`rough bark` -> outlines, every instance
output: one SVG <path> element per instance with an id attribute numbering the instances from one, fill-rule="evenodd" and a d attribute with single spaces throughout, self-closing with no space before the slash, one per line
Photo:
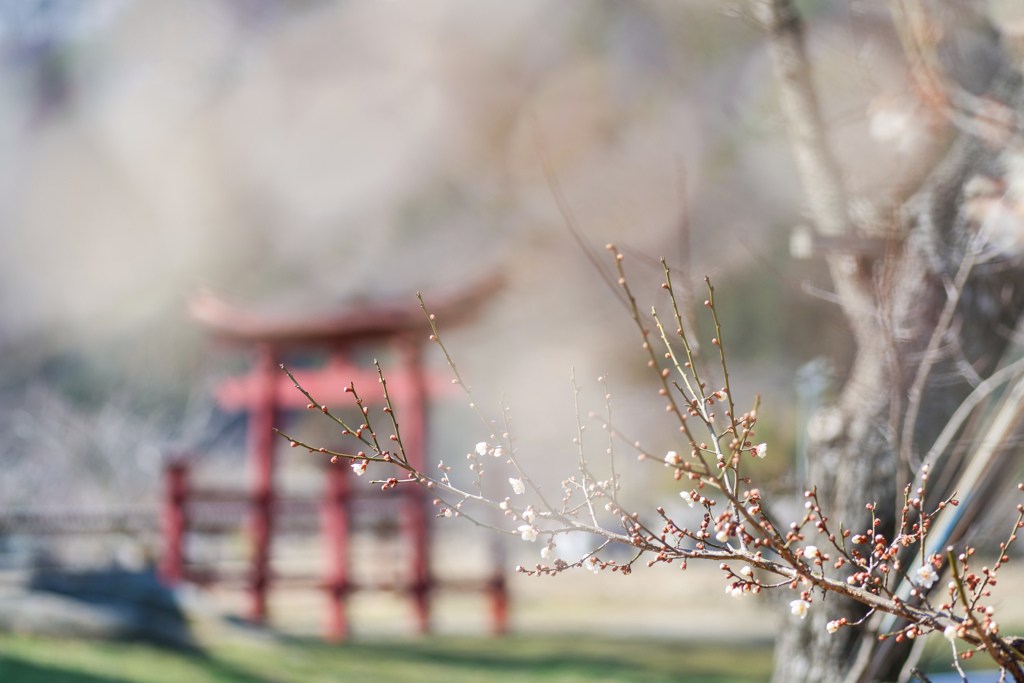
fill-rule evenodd
<path id="1" fill-rule="evenodd" d="M 886 261 L 872 262 L 839 253 L 829 256 L 830 272 L 858 347 L 855 361 L 837 402 L 822 411 L 810 424 L 808 481 L 816 485 L 829 518 L 857 531 L 867 530 L 871 518 L 864 503 L 875 502 L 883 523 L 880 530 L 890 537 L 894 528 L 897 494 L 907 482 L 911 462 L 901 462 L 899 439 L 908 404 L 907 393 L 912 386 L 926 348 L 945 307 L 950 286 L 961 267 L 971 235 L 961 204 L 965 182 L 979 173 L 998 178 L 1005 176 L 1003 152 L 966 133 L 958 139 L 921 189 L 904 205 L 898 240 Z M 794 153 L 818 230 L 826 234 L 852 234 L 839 177 L 821 126 L 803 43 L 800 20 L 789 0 L 758 0 L 754 6 L 767 35 Z M 910 651 L 890 642 L 880 647 L 869 623 L 828 635 L 825 622 L 843 617 L 853 623 L 866 613 L 862 605 L 829 596 L 803 620 L 787 616 L 776 646 L 775 683 L 827 683 L 894 680 Z M 1024 309 L 1024 257 L 1004 256 L 973 264 L 959 295 L 960 299 L 942 349 L 959 348 L 981 378 L 993 372 Z M 949 353 L 940 353 L 931 366 L 912 426 L 913 441 L 907 454 L 926 451 L 972 387 Z M 994 96 L 1021 113 L 1020 80 L 1016 74 L 1002 73 Z"/>
<path id="2" fill-rule="evenodd" d="M 957 211 L 942 211 L 940 198 L 957 193 L 968 171 L 995 159 L 995 154 L 967 138 L 956 145 L 935 178 L 908 207 L 909 239 L 897 259 L 897 278 L 883 291 L 891 300 L 891 329 L 902 332 L 896 340 L 898 370 L 894 370 L 883 329 L 870 346 L 862 342 L 852 371 L 836 404 L 826 409 L 811 424 L 808 479 L 818 487 L 819 498 L 827 502 L 828 515 L 856 530 L 868 529 L 870 519 L 864 503 L 878 502 L 883 531 L 890 539 L 895 523 L 895 499 L 905 482 L 898 477 L 898 444 L 892 423 L 893 400 L 902 417 L 906 392 L 917 370 L 922 351 L 946 302 L 946 284 L 952 275 L 937 268 L 936 254 L 957 264 L 963 252 L 953 237 L 964 228 L 957 225 Z M 830 597 L 824 601 L 824 609 L 814 610 L 806 620 L 788 619 L 777 644 L 774 679 L 777 683 L 894 680 L 910 650 L 889 645 L 879 654 L 874 634 L 865 629 L 843 629 L 829 636 L 825 622 L 842 617 L 854 622 L 864 614 L 863 606 Z M 963 290 L 953 331 L 966 356 L 983 378 L 992 372 L 1008 342 L 1008 331 L 1014 328 L 1024 309 L 1024 268 L 987 262 L 975 266 Z M 935 364 L 923 395 L 914 436 L 916 452 L 926 451 L 972 387 L 947 356 Z"/>

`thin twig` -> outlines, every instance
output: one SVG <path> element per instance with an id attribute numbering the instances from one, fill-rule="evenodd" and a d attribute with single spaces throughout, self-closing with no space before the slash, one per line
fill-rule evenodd
<path id="1" fill-rule="evenodd" d="M 950 327 L 965 285 L 975 262 L 976 254 L 973 249 L 969 248 L 950 287 L 947 288 L 947 300 L 941 313 L 918 366 L 914 380 L 908 392 L 907 409 L 904 418 L 900 442 L 900 461 L 916 469 L 921 463 L 915 461 L 913 447 L 913 439 L 922 400 L 924 388 L 932 368 L 939 358 L 939 350 L 943 339 Z"/>

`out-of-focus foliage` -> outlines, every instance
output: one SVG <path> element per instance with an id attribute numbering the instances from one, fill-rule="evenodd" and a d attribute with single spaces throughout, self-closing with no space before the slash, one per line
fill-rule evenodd
<path id="1" fill-rule="evenodd" d="M 635 343 L 603 282 L 574 241 L 551 196 L 544 160 L 555 174 L 589 244 L 615 240 L 628 253 L 690 263 L 694 281 L 709 273 L 724 294 L 734 286 L 737 385 L 747 401 L 755 389 L 777 397 L 778 418 L 764 417 L 781 442 L 792 442 L 792 371 L 829 343 L 818 344 L 799 326 L 812 299 L 799 286 L 821 274 L 792 264 L 782 248 L 798 193 L 771 90 L 761 36 L 715 2 L 564 2 L 557 0 L 282 1 L 284 0 L 99 0 L 95 2 L 0 2 L 0 460 L 9 504 L 152 496 L 161 452 L 214 449 L 241 436 L 240 423 L 211 409 L 209 385 L 218 374 L 239 368 L 242 359 L 210 348 L 184 315 L 184 298 L 201 285 L 289 314 L 326 310 L 340 302 L 472 283 L 476 277 L 501 269 L 508 287 L 475 328 L 449 337 L 484 397 L 507 393 L 525 449 L 541 454 L 564 448 L 571 425 L 571 393 L 566 378 L 574 364 L 580 377 L 608 373 L 641 430 L 650 417 L 626 350 Z M 850 22 L 845 3 L 814 2 L 811 41 L 823 72 L 823 97 L 860 177 L 878 183 L 898 171 L 885 145 L 873 145 L 865 135 L 864 111 L 883 84 L 903 78 L 889 36 L 870 13 L 856 15 L 857 38 L 834 41 Z M 863 69 L 863 89 L 835 93 L 828 73 Z M 435 433 L 435 450 L 460 452 L 474 441 L 460 434 Z M 636 278 L 661 277 L 656 266 Z"/>

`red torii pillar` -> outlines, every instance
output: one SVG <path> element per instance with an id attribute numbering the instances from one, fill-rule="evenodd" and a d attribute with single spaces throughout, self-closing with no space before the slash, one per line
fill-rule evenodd
<path id="1" fill-rule="evenodd" d="M 377 373 L 355 368 L 344 361 L 346 351 L 362 343 L 396 341 L 402 371 L 388 374 L 389 393 L 400 417 L 403 443 L 411 465 L 423 469 L 428 385 L 451 386 L 447 383 L 430 383 L 421 365 L 420 339 L 425 338 L 430 325 L 418 306 L 381 304 L 348 308 L 325 316 L 289 320 L 245 311 L 208 294 L 195 297 L 189 304 L 192 317 L 212 330 L 220 338 L 254 348 L 253 368 L 248 375 L 226 379 L 216 390 L 217 403 L 226 410 L 246 410 L 250 415 L 247 438 L 251 498 L 250 533 L 253 543 L 249 619 L 261 624 L 267 620 L 267 594 L 271 580 L 270 559 L 274 503 L 274 424 L 281 409 L 305 407 L 306 401 L 277 366 L 284 352 L 304 348 L 326 348 L 332 352 L 325 368 L 293 372 L 300 384 L 322 404 L 344 405 L 343 388 L 354 382 L 360 388 L 377 385 Z M 344 601 L 350 589 L 347 571 L 348 528 L 346 468 L 329 468 L 322 518 L 330 556 L 325 584 L 331 605 L 327 628 L 329 639 L 340 639 L 348 635 Z M 418 487 L 402 487 L 402 528 L 411 552 L 409 590 L 414 602 L 418 628 L 423 633 L 429 626 L 429 596 L 430 590 L 428 520 L 424 492 Z M 491 278 L 462 296 L 444 299 L 432 305 L 432 311 L 449 323 L 472 316 L 500 286 L 500 278 Z M 367 403 L 382 399 L 373 392 L 362 397 Z"/>
<path id="2" fill-rule="evenodd" d="M 247 436 L 249 454 L 251 505 L 249 526 L 253 545 L 252 573 L 250 579 L 250 610 L 249 617 L 253 622 L 264 623 L 267 617 L 267 596 L 270 579 L 270 547 L 272 536 L 274 494 L 274 434 L 273 429 L 278 413 L 275 392 L 275 380 L 280 371 L 272 348 L 266 344 L 259 344 L 256 348 L 251 376 L 253 380 Z"/>
<path id="3" fill-rule="evenodd" d="M 185 503 L 187 496 L 187 466 L 180 458 L 166 466 L 164 472 L 165 491 L 161 511 L 161 529 L 163 541 L 163 548 L 158 567 L 159 576 L 166 584 L 175 585 L 184 578 L 184 538 L 188 523 L 185 511 Z"/>
<path id="4" fill-rule="evenodd" d="M 402 502 L 403 507 L 400 518 L 404 527 L 404 536 L 410 543 L 411 556 L 410 560 L 412 579 L 410 589 L 414 604 L 419 632 L 425 633 L 429 628 L 431 578 L 429 567 L 429 548 L 427 506 L 423 489 L 418 486 L 405 486 Z M 399 425 L 403 432 L 403 444 L 406 456 L 413 467 L 420 472 L 424 471 L 424 455 L 426 439 L 427 380 L 421 364 L 421 346 L 407 336 L 400 341 L 399 350 L 404 371 L 409 383 L 407 408 Z"/>
<path id="5" fill-rule="evenodd" d="M 321 522 L 328 549 L 328 565 L 326 569 L 325 587 L 328 597 L 328 614 L 325 629 L 325 637 L 331 641 L 345 640 L 349 632 L 346 605 L 346 598 L 351 589 L 348 572 L 349 522 L 347 500 L 349 490 L 347 478 L 348 467 L 332 467 L 327 469 L 327 485 L 321 513 Z"/>

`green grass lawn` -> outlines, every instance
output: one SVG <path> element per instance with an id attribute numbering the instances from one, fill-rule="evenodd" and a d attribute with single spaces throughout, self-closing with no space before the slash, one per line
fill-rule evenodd
<path id="1" fill-rule="evenodd" d="M 767 644 L 728 646 L 663 641 L 559 636 L 519 636 L 500 639 L 441 637 L 387 642 L 376 640 L 330 646 L 313 640 L 285 639 L 217 644 L 201 654 L 185 654 L 144 645 L 55 640 L 0 634 L 0 680 L 4 683 L 97 683 L 111 681 L 122 683 L 198 683 L 235 681 L 243 683 L 306 683 L 340 681 L 347 683 L 520 683 L 549 682 L 572 683 L 665 682 L 672 681 L 720 683 L 766 681 L 770 676 L 771 650 Z"/>

